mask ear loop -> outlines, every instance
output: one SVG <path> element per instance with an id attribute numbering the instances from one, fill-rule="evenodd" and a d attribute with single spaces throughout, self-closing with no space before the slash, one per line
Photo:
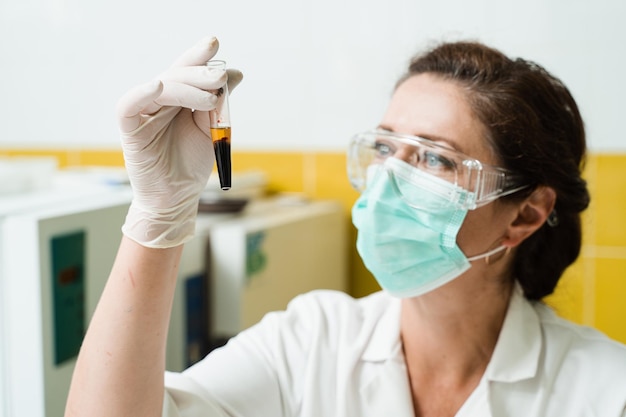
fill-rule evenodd
<path id="1" fill-rule="evenodd" d="M 485 253 L 471 257 L 467 258 L 470 262 L 484 258 L 487 265 L 490 265 L 490 257 L 495 254 L 505 250 L 503 257 L 509 254 L 511 250 L 511 247 L 507 246 L 500 246 L 498 247 Z"/>
<path id="2" fill-rule="evenodd" d="M 490 256 L 494 253 L 490 253 L 485 257 L 485 261 L 486 265 L 490 265 Z M 502 258 L 506 257 L 510 252 L 511 251 L 511 247 L 506 247 L 505 253 L 503 254 Z"/>
<path id="3" fill-rule="evenodd" d="M 495 253 L 488 253 L 486 257 L 485 256 L 485 261 L 486 265 L 490 265 L 490 256 Z M 506 247 L 506 249 L 503 255 L 500 259 L 505 257 L 510 253 L 511 249 L 511 247 Z"/>

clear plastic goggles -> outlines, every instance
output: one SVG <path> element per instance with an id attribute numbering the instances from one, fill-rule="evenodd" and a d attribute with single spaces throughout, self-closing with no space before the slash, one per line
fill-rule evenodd
<path id="1" fill-rule="evenodd" d="M 483 164 L 479 161 L 455 150 L 445 147 L 425 138 L 375 130 L 356 135 L 351 140 L 348 153 L 348 173 L 350 181 L 354 188 L 360 192 L 364 191 L 372 176 L 383 171 L 387 172 L 395 189 L 408 204 L 417 208 L 433 208 L 453 204 L 464 209 L 474 209 L 489 203 L 503 196 L 511 194 L 527 187 L 520 184 L 520 179 L 509 171 L 502 168 Z M 439 198 L 424 201 L 423 194 L 413 192 L 416 187 L 426 189 Z"/>

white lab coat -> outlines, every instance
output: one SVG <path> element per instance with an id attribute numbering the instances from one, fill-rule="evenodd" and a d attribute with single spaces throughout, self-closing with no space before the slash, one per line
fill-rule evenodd
<path id="1" fill-rule="evenodd" d="M 382 292 L 357 300 L 339 292 L 316 291 L 295 298 L 285 312 L 270 313 L 261 322 L 230 341 L 226 347 L 215 351 L 206 358 L 181 374 L 167 373 L 164 417 L 230 416 L 367 417 L 379 416 L 413 417 L 412 399 L 399 334 L 400 301 Z M 626 347 L 589 328 L 578 326 L 559 318 L 545 305 L 525 301 L 518 287 L 513 295 L 493 356 L 478 387 L 458 412 L 456 417 L 491 416 L 496 417 L 569 416 L 614 417 L 626 416 Z"/>

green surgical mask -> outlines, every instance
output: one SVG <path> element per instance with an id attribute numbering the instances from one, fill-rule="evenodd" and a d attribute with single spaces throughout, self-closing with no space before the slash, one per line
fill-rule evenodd
<path id="1" fill-rule="evenodd" d="M 421 201 L 423 207 L 437 207 L 437 209 L 417 209 L 407 204 L 399 192 L 393 173 L 394 167 L 401 167 L 401 161 L 390 158 L 389 163 L 374 165 L 370 167 L 368 174 L 368 185 L 355 204 L 352 210 L 353 223 L 358 230 L 357 249 L 365 265 L 372 273 L 382 288 L 393 296 L 402 298 L 418 296 L 433 290 L 454 279 L 470 268 L 470 261 L 484 258 L 504 249 L 500 247 L 492 251 L 468 259 L 456 243 L 456 236 L 469 210 L 445 200 L 439 195 L 430 191 L 428 186 L 419 186 L 420 181 L 426 182 L 437 179 L 425 173 L 419 173 L 421 179 L 411 178 L 416 183 L 410 189 L 410 201 Z M 408 191 L 406 186 L 401 192 L 404 197 Z M 455 189 L 456 194 L 468 191 Z"/>

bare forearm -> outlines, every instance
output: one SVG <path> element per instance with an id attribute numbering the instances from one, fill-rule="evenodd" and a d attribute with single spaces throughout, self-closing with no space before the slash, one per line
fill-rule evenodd
<path id="1" fill-rule="evenodd" d="M 160 416 L 162 404 L 166 336 L 182 246 L 168 249 L 151 249 L 141 246 L 129 239 L 123 238 L 114 266 L 85 338 L 77 363 L 67 404 L 66 417 L 85 416 Z"/>

